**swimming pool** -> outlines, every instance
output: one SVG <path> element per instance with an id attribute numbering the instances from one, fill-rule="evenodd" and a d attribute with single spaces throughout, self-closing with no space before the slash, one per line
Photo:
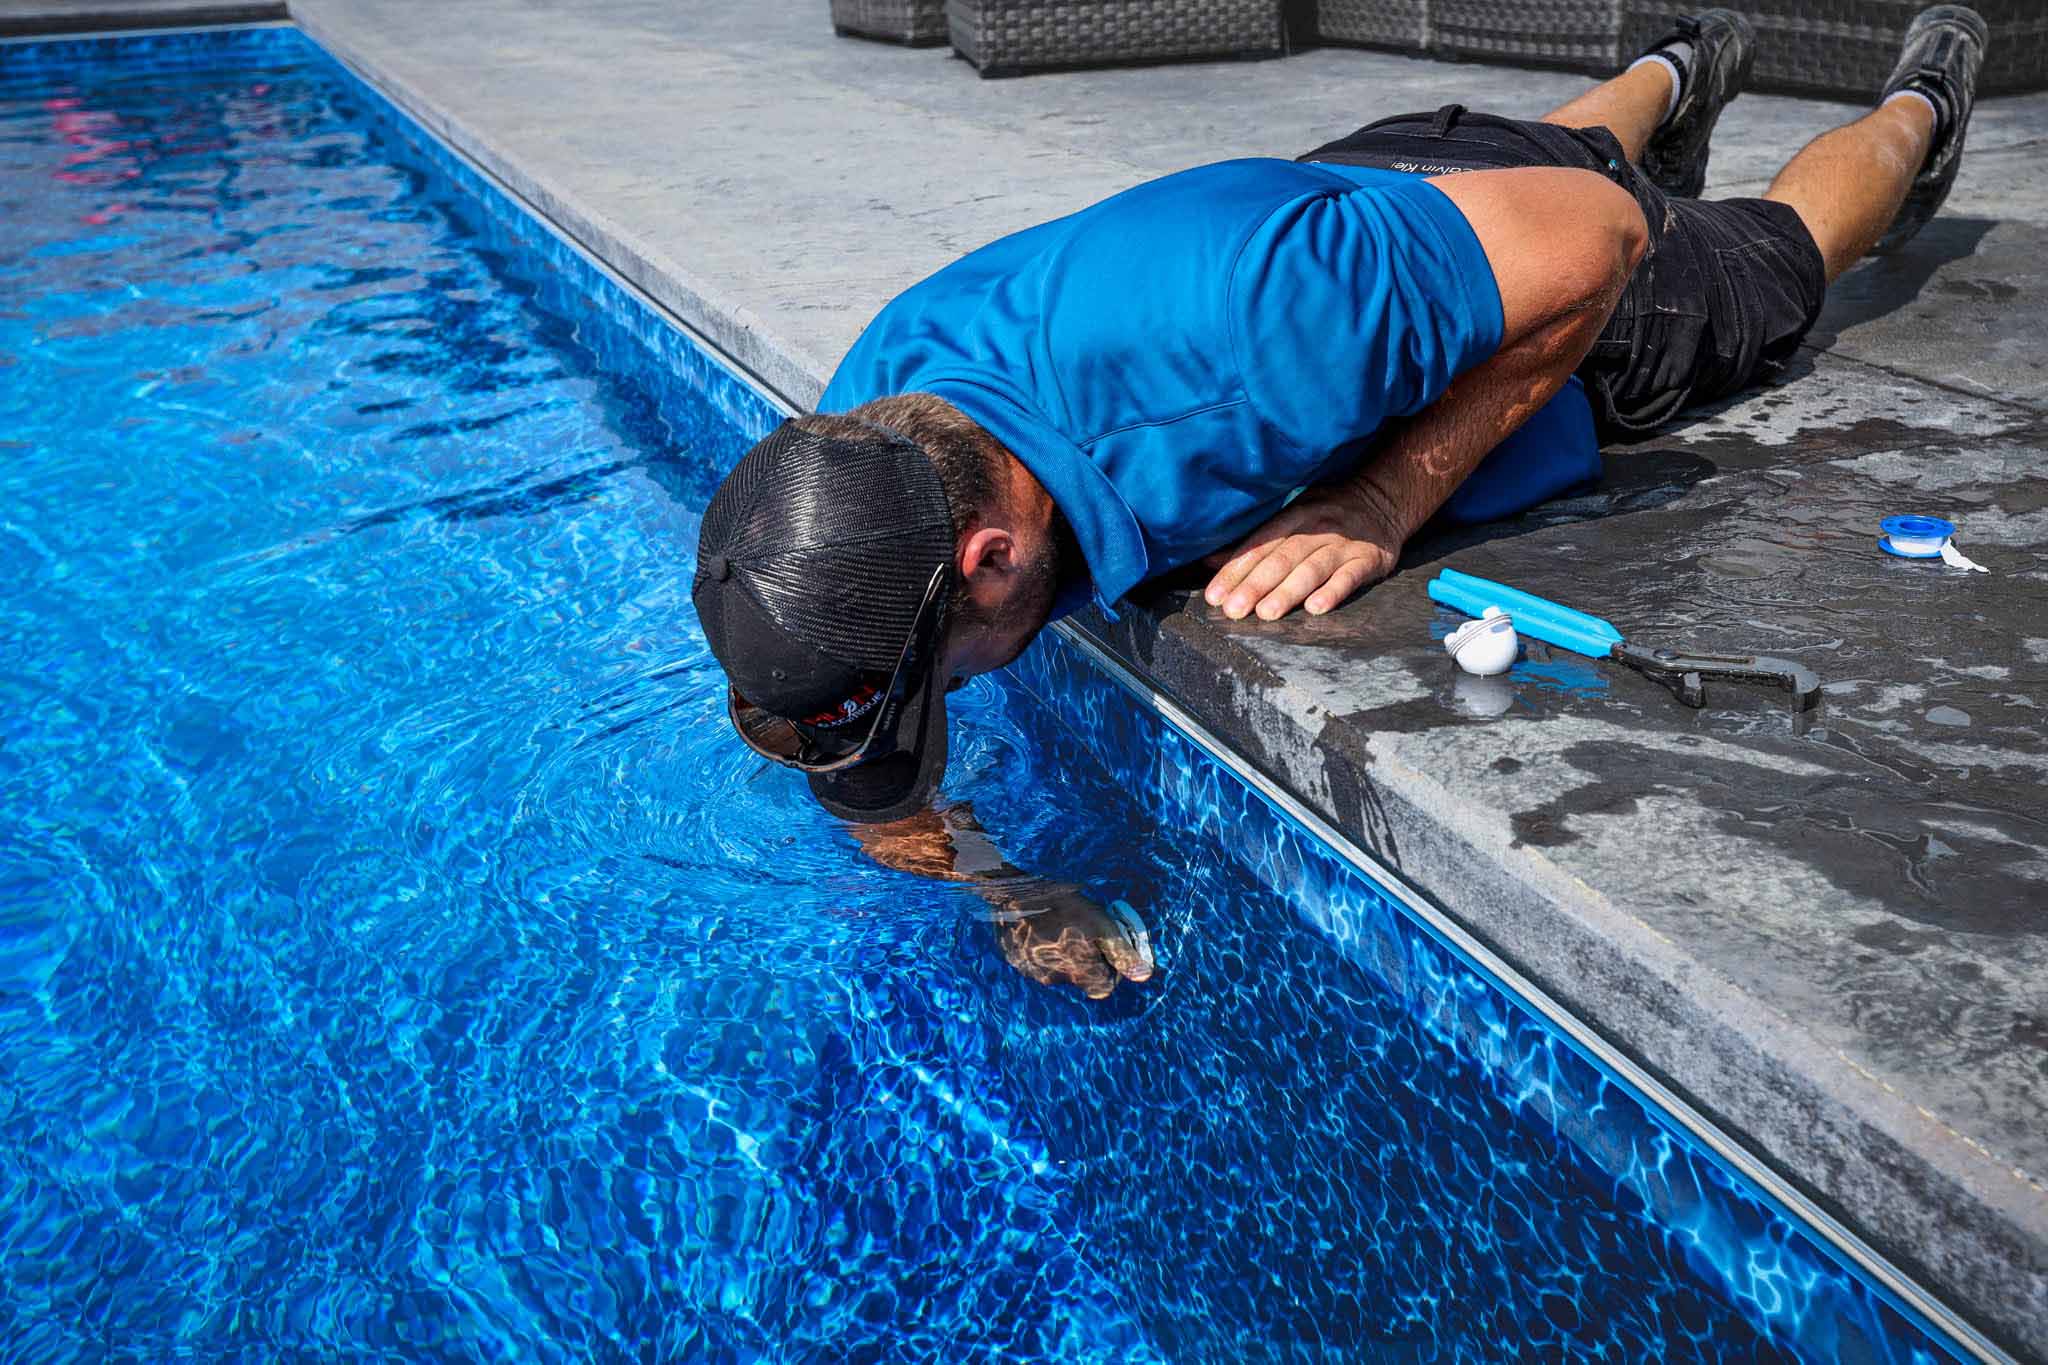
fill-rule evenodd
<path id="1" fill-rule="evenodd" d="M 968 894 L 871 868 L 794 781 L 751 760 L 725 730 L 716 672 L 686 603 L 696 518 L 719 472 L 777 418 L 773 409 L 289 29 L 0 48 L 0 812 L 0 1251 L 10 1355 L 749 1360 L 1952 1359 L 1954 1350 L 1349 865 L 1057 638 L 960 698 L 951 782 L 1016 860 L 1141 907 L 1163 970 L 1099 1005 L 1031 985 L 1001 962 Z"/>

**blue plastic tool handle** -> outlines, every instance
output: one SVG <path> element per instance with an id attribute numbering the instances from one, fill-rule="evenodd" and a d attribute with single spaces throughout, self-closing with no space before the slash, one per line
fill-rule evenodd
<path id="1" fill-rule="evenodd" d="M 1428 595 L 1435 601 L 1475 617 L 1482 616 L 1487 606 L 1497 606 L 1512 616 L 1517 632 L 1593 658 L 1607 658 L 1624 637 L 1609 622 L 1502 584 L 1444 568 L 1427 586 Z"/>

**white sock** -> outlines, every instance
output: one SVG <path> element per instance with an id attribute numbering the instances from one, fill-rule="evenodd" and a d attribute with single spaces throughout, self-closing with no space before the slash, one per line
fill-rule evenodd
<path id="1" fill-rule="evenodd" d="M 1940 130 L 1941 120 L 1940 111 L 1929 97 L 1920 91 L 1909 89 L 1903 89 L 1889 96 L 1883 103 L 1888 104 L 1901 98 L 1917 100 L 1926 106 L 1934 116 L 1934 124 L 1937 136 Z"/>
<path id="2" fill-rule="evenodd" d="M 1659 126 L 1670 119 L 1678 104 L 1683 84 L 1683 75 L 1676 63 L 1660 52 L 1646 55 L 1631 63 L 1628 70 L 1632 70 L 1647 63 L 1653 63 L 1663 66 L 1670 78 L 1671 86 L 1666 108 L 1659 121 Z"/>

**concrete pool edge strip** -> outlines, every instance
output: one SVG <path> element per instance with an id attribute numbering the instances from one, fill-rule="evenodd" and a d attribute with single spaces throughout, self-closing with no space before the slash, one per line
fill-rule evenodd
<path id="1" fill-rule="evenodd" d="M 594 208 L 570 200 L 522 168 L 517 159 L 482 132 L 468 126 L 424 92 L 386 75 L 371 55 L 313 14 L 294 6 L 290 17 L 299 29 L 453 151 L 462 156 L 580 250 L 650 300 L 688 334 L 787 411 L 808 409 L 823 390 L 827 362 L 771 334 L 749 308 L 650 246 Z"/>
<path id="2" fill-rule="evenodd" d="M 2030 1229 L 1985 1188 L 2007 1173 L 1945 1129 L 1933 1133 L 1927 1115 L 1742 991 L 1617 909 L 1535 850 L 1521 850 L 1514 866 L 1492 857 L 1462 829 L 1433 779 L 1409 783 L 1381 767 L 1379 786 L 1394 785 L 1410 815 L 1404 835 L 1426 828 L 1446 850 L 1429 868 L 1388 875 L 1385 861 L 1353 833 L 1334 844 L 1350 861 L 1361 855 L 1411 903 L 1420 884 L 1468 913 L 1445 916 L 1549 1004 L 1567 1036 L 1591 1036 L 1647 1083 L 1646 1092 L 1683 1100 L 1675 1118 L 1719 1116 L 1705 1145 L 1743 1151 L 1754 1168 L 1778 1173 L 1768 1188 L 1797 1196 L 1789 1206 L 1821 1215 L 1814 1227 L 1853 1261 L 1884 1264 L 1878 1281 L 1919 1287 L 1902 1294 L 1984 1360 L 2010 1359 L 1974 1323 L 1988 1321 L 2019 1337 L 2029 1290 L 2008 1282 L 2004 1313 L 1962 1291 L 2009 1278 L 2026 1253 Z M 593 261 L 638 292 L 787 411 L 808 410 L 823 389 L 831 363 L 775 336 L 749 311 L 600 212 L 540 181 L 485 132 L 468 126 L 427 93 L 382 70 L 375 56 L 308 5 L 293 5 L 293 18 L 312 39 Z M 1351 738 L 1332 726 L 1311 737 L 1279 706 L 1200 706 L 1197 688 L 1156 685 L 1236 757 L 1233 770 L 1259 772 L 1335 833 L 1348 825 L 1260 741 L 1293 729 L 1327 768 L 1326 741 Z M 1195 638 L 1201 623 L 1129 605 L 1122 624 L 1092 642 L 1149 685 L 1162 682 L 1146 662 L 1157 654 L 1127 635 L 1138 620 L 1183 656 L 1184 674 L 1242 681 L 1260 669 L 1225 640 Z M 1910 1250 L 1951 1241 L 1957 1227 L 1973 1228 L 1973 1254 L 1945 1269 Z M 1605 1000 L 1587 999 L 1584 968 L 1597 959 Z M 1549 963 L 1504 948 L 1509 942 L 1549 945 Z M 1470 895 L 1444 895 L 1461 871 Z M 1841 1159 L 1845 1148 L 1864 1157 L 1859 1172 Z M 1834 1195 L 1846 1182 L 1858 1186 L 1864 1198 Z M 1965 1154 L 1957 1169 L 1929 1155 Z M 1351 765 L 1362 785 L 1371 755 Z M 1828 1229 L 1862 1229 L 1838 1243 Z M 1545 970 L 1566 957 L 1574 971 Z M 1491 874 L 1471 878 L 1475 859 Z M 1086 648 L 1082 630 L 1063 630 Z M 1253 714 L 1272 723 L 1263 736 Z M 1655 1022 L 1655 1039 L 1637 1025 Z M 2031 1235 L 2048 1245 L 2048 1227 Z"/>
<path id="3" fill-rule="evenodd" d="M 214 0 L 196 3 L 139 3 L 110 0 L 102 5 L 30 5 L 17 12 L 0 9 L 0 38 L 29 37 L 103 36 L 110 32 L 150 32 L 173 28 L 276 23 L 289 20 L 286 0 Z"/>
<path id="4" fill-rule="evenodd" d="M 1132 607 L 1107 648 L 1155 692 L 1188 700 L 1187 715 L 1212 727 L 1240 773 L 1282 774 L 1275 786 L 1333 830 L 1361 826 L 1335 843 L 1374 862 L 1375 819 L 1399 826 L 1406 873 L 1456 907 L 1475 937 L 1592 1022 L 1595 1037 L 1629 1039 L 1646 1073 L 1750 1137 L 1743 1147 L 1768 1153 L 1796 1188 L 1823 1192 L 1820 1201 L 1894 1246 L 1915 1247 L 1954 1240 L 1960 1225 L 1977 1258 L 1921 1279 L 1976 1291 L 2005 1276 L 1996 1307 L 1970 1311 L 2016 1336 L 2015 1319 L 2035 1301 L 2014 1297 L 2013 1270 L 2040 1240 L 2038 1209 L 2030 1220 L 1985 1192 L 1996 1163 L 1957 1134 L 1931 1132 L 1927 1115 L 1717 976 L 1531 849 L 1505 858 L 1459 816 L 1440 783 L 1372 755 L 1369 735 L 1332 724 L 1298 691 L 1286 698 L 1244 653 L 1191 617 Z M 417 91 L 378 78 L 376 64 L 341 37 L 301 16 L 301 27 L 356 74 L 594 260 L 791 409 L 822 387 L 823 365 L 773 336 L 657 253 L 639 248 L 623 229 L 538 185 L 486 137 L 473 135 Z M 1368 772 L 1379 814 L 1348 820 L 1330 795 L 1332 762 L 1347 768 L 1354 798 Z M 1214 704 L 1218 684 L 1237 687 L 1257 705 Z M 1207 672 L 1208 694 L 1188 683 Z M 1965 1305 L 1982 1297 L 1950 1290 Z"/>

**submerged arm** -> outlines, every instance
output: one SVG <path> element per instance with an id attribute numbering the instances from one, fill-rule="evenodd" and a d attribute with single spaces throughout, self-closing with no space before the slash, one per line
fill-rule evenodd
<path id="1" fill-rule="evenodd" d="M 1151 975 L 1153 961 L 1141 930 L 1135 937 L 1073 885 L 1040 878 L 1010 864 L 976 820 L 971 807 L 963 803 L 889 823 L 849 827 L 865 852 L 883 866 L 932 878 L 966 883 L 989 904 L 999 946 L 1009 964 L 1044 985 L 1072 984 L 1093 1000 L 1108 997 L 1121 979 L 1144 981 Z"/>

